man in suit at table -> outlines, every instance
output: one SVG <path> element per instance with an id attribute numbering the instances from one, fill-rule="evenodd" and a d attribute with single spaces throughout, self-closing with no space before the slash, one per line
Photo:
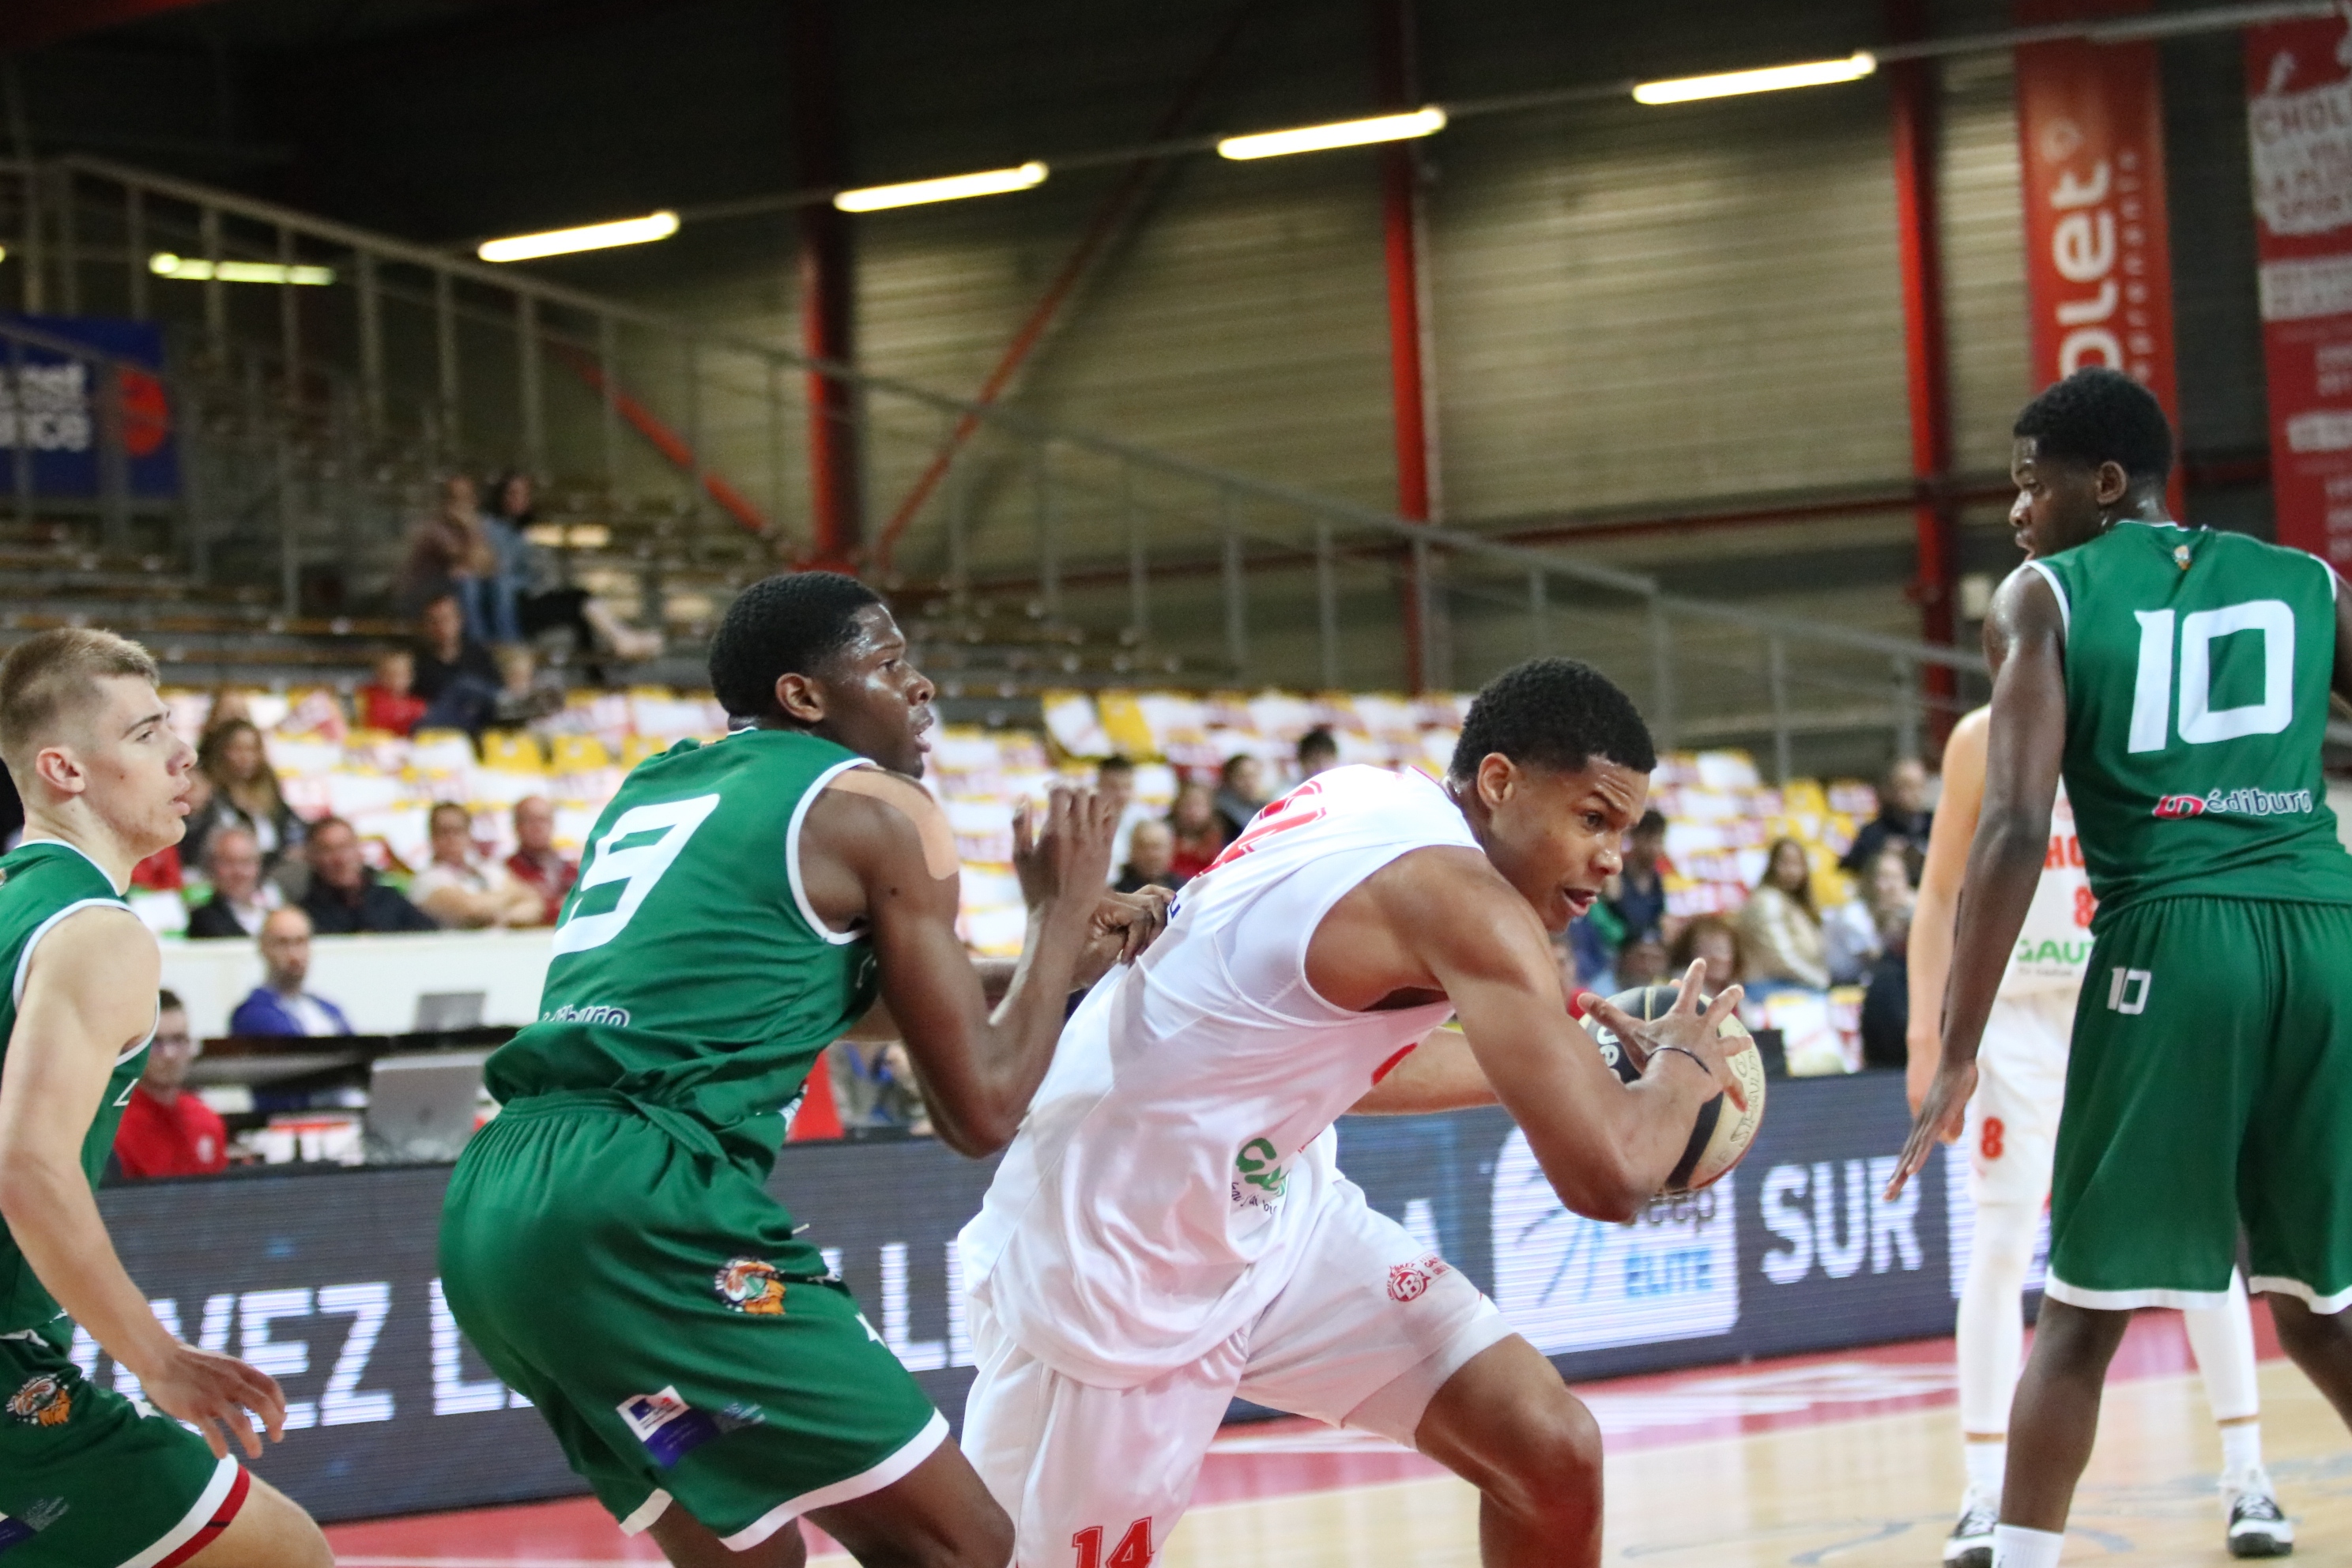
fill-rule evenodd
<path id="1" fill-rule="evenodd" d="M 244 1000 L 230 1016 L 230 1033 L 235 1036 L 315 1037 L 350 1034 L 353 1031 L 341 1011 L 331 1002 L 306 992 L 312 925 L 309 917 L 299 907 L 274 910 L 264 921 L 258 942 L 266 970 L 265 982 Z"/>

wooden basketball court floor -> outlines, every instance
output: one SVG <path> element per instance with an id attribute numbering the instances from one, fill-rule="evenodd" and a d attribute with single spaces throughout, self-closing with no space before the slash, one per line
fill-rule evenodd
<path id="1" fill-rule="evenodd" d="M 1778 1564 L 1933 1568 L 1961 1490 L 1950 1340 L 1600 1383 L 1579 1388 L 1603 1426 L 1609 1453 L 1607 1561 L 1651 1568 L 1759 1568 Z M 1476 1494 L 1430 1462 L 1377 1440 L 1291 1421 L 1227 1427 L 1204 1469 L 1195 1505 L 1156 1561 L 1163 1568 L 1448 1568 L 1476 1563 Z M 2220 1451 L 2175 1314 L 2150 1311 L 2135 1323 L 2107 1388 L 2098 1447 L 2077 1500 L 2067 1561 L 2226 1564 L 2214 1477 Z M 338 1525 L 328 1531 L 343 1568 L 581 1568 L 661 1561 L 650 1542 L 624 1539 L 604 1514 L 585 1500 Z M 2297 1562 L 2352 1566 L 2352 1440 L 2300 1373 L 2280 1357 L 2258 1303 L 2265 1457 L 2299 1534 Z M 812 1562 L 847 1564 L 832 1543 L 812 1536 Z"/>

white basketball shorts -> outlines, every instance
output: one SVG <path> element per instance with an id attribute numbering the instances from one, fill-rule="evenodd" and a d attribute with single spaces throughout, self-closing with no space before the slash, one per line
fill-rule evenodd
<path id="1" fill-rule="evenodd" d="M 979 1370 L 965 1407 L 962 1450 L 1015 1524 L 1017 1568 L 1068 1568 L 1080 1563 L 1142 1563 L 1155 1558 L 1188 1504 L 1204 1455 L 1235 1394 L 1277 1410 L 1382 1434 L 1409 1447 L 1430 1399 L 1462 1365 L 1512 1332 L 1492 1302 L 1392 1220 L 1370 1208 L 1359 1188 L 1343 1180 L 1335 1184 L 1284 1289 L 1252 1324 L 1202 1360 L 1136 1387 L 1112 1389 L 1085 1384 L 1056 1371 L 1013 1343 L 981 1300 L 971 1302 L 969 1325 Z"/>
<path id="2" fill-rule="evenodd" d="M 2073 991 L 2051 990 L 1997 999 L 1990 1015 L 1979 1048 L 1978 1086 L 1969 1107 L 1964 1138 L 1970 1160 L 1970 1196 L 1977 1204 L 2009 1203 L 2038 1209 L 2048 1197 L 2076 998 Z"/>

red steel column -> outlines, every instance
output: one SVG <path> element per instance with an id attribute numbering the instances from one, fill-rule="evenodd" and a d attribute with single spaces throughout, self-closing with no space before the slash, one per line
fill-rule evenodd
<path id="1" fill-rule="evenodd" d="M 1893 146 L 1905 323 L 1913 477 L 1918 491 L 1914 511 L 1918 571 L 1910 593 L 1920 606 L 1923 640 L 1950 646 L 1956 636 L 1957 511 L 1949 489 L 1952 458 L 1952 423 L 1940 247 L 1937 169 L 1939 138 L 1938 86 L 1932 64 L 1914 59 L 1891 66 Z M 1931 732 L 1938 748 L 1950 728 L 1957 689 L 1954 670 L 1932 665 L 1925 672 Z M 1926 29 L 1921 0 L 1888 0 L 1889 34 L 1897 41 L 1920 37 Z"/>
<path id="2" fill-rule="evenodd" d="M 1423 373 L 1419 245 L 1419 176 L 1413 142 L 1391 142 L 1380 149 L 1387 291 L 1391 344 L 1392 415 L 1398 487 L 1397 511 L 1409 520 L 1426 522 L 1431 515 L 1430 435 Z M 1377 94 L 1384 108 L 1413 108 L 1415 91 L 1412 0 L 1372 0 Z M 1400 605 L 1407 688 L 1415 694 L 1425 689 L 1423 588 L 1418 570 L 1408 561 Z"/>
<path id="3" fill-rule="evenodd" d="M 812 565 L 855 572 L 862 552 L 862 503 L 856 390 L 848 382 L 814 372 L 808 376 Z M 796 156 L 803 186 L 835 187 L 845 176 L 830 0 L 804 0 L 787 8 L 793 28 L 788 58 Z M 798 208 L 798 274 L 803 352 L 813 358 L 847 367 L 855 359 L 853 248 L 849 217 L 826 202 Z"/>

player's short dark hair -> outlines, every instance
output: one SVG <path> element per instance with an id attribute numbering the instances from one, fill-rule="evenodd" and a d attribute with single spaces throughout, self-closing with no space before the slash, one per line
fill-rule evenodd
<path id="1" fill-rule="evenodd" d="M 2048 386 L 2021 410 L 2013 426 L 2014 437 L 2034 438 L 2038 456 L 2058 458 L 2095 468 L 2110 460 L 2119 464 L 2132 480 L 2162 483 L 2170 472 L 2174 453 L 2173 436 L 2160 404 L 2148 389 L 2125 373 L 2105 366 L 2087 366 Z"/>
<path id="2" fill-rule="evenodd" d="M 744 588 L 730 605 L 712 642 L 709 665 L 714 693 L 730 716 L 740 719 L 761 718 L 773 710 L 775 682 L 785 673 L 813 674 L 856 637 L 855 616 L 862 608 L 883 603 L 877 593 L 855 578 L 833 572 L 814 571 L 776 574 Z"/>
<path id="3" fill-rule="evenodd" d="M 1595 756 L 1646 774 L 1657 766 L 1654 743 L 1648 729 L 1628 697 L 1603 675 L 1586 664 L 1562 657 L 1526 661 L 1491 680 L 1472 701 L 1448 771 L 1457 780 L 1470 781 L 1486 755 L 1498 752 L 1517 763 L 1573 773 L 1583 769 Z"/>

